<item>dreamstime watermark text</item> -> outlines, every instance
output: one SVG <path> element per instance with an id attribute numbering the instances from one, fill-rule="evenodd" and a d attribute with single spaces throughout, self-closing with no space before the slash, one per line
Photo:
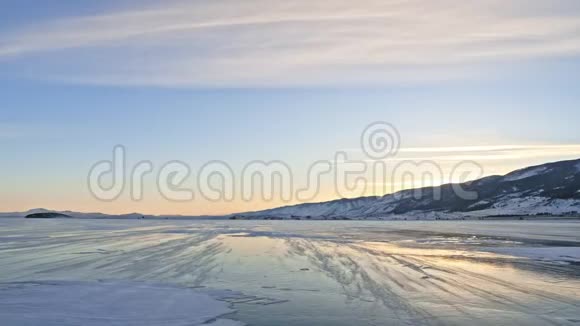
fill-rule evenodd
<path id="1" fill-rule="evenodd" d="M 92 166 L 88 174 L 88 185 L 90 193 L 99 201 L 113 201 L 128 193 L 132 201 L 141 201 L 145 196 L 146 182 L 154 181 L 156 191 L 168 201 L 179 202 L 193 201 L 199 198 L 214 202 L 253 201 L 309 202 L 317 198 L 323 188 L 328 189 L 328 180 L 338 198 L 347 198 L 394 193 L 399 196 L 412 196 L 418 200 L 428 196 L 435 200 L 441 200 L 441 188 L 429 186 L 439 183 L 449 183 L 453 192 L 457 197 L 467 200 L 476 200 L 478 194 L 465 188 L 465 182 L 483 177 L 483 168 L 474 161 L 459 161 L 446 171 L 434 160 L 414 160 L 397 158 L 401 143 L 400 133 L 392 124 L 385 122 L 375 122 L 365 127 L 360 137 L 360 150 L 364 155 L 363 159 L 350 157 L 349 151 L 337 151 L 332 159 L 315 161 L 299 175 L 285 162 L 280 160 L 268 161 L 256 160 L 248 162 L 240 169 L 236 170 L 228 162 L 216 160 L 208 161 L 195 171 L 187 162 L 175 160 L 166 162 L 157 168 L 151 161 L 143 160 L 131 166 L 127 164 L 128 149 L 121 145 L 114 146 L 111 159 L 99 161 Z M 401 193 L 400 189 L 412 189 Z"/>

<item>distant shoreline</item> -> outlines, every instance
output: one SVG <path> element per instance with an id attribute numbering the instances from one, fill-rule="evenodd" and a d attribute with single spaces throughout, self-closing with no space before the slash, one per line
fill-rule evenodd
<path id="1" fill-rule="evenodd" d="M 315 219 L 299 218 L 279 218 L 275 217 L 267 218 L 240 218 L 218 217 L 160 217 L 144 216 L 143 218 L 127 217 L 85 217 L 63 216 L 41 217 L 19 216 L 0 216 L 0 219 L 15 219 L 38 220 L 56 220 L 68 219 L 75 220 L 105 220 L 109 221 L 122 220 L 172 221 L 294 221 L 298 222 L 305 221 L 359 221 L 363 222 L 367 221 L 388 222 L 414 222 L 418 221 L 447 222 L 472 221 L 571 221 L 580 220 L 580 216 L 491 216 L 481 217 L 449 218 L 436 219 L 428 218 L 422 219 L 406 217 L 405 216 L 388 218 L 364 218 L 359 219 L 347 218 L 319 218 Z"/>

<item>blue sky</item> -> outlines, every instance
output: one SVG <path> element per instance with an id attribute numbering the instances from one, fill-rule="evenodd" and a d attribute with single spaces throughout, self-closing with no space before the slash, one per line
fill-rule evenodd
<path id="1" fill-rule="evenodd" d="M 122 212 L 209 214 L 275 206 L 275 203 L 166 203 L 155 197 L 138 204 L 123 198 L 114 204 L 95 201 L 86 190 L 86 174 L 93 163 L 110 157 L 114 145 L 125 145 L 132 161 L 150 160 L 158 164 L 171 160 L 182 160 L 196 166 L 218 158 L 239 169 L 250 160 L 283 160 L 299 170 L 315 160 L 330 159 L 337 150 L 356 148 L 363 128 L 373 121 L 389 121 L 400 130 L 403 148 L 470 147 L 476 150 L 454 150 L 449 154 L 482 158 L 476 146 L 529 146 L 529 154 L 482 160 L 486 174 L 501 173 L 531 164 L 580 156 L 580 138 L 575 121 L 579 121 L 580 49 L 580 4 L 576 1 L 480 1 L 476 2 L 372 1 L 327 1 L 315 5 L 308 1 L 279 2 L 253 0 L 244 2 L 218 1 L 209 3 L 186 1 L 53 1 L 49 4 L 32 1 L 5 1 L 0 16 L 0 133 L 2 177 L 0 210 L 23 210 L 35 207 Z M 319 199 L 334 198 L 330 192 Z"/>

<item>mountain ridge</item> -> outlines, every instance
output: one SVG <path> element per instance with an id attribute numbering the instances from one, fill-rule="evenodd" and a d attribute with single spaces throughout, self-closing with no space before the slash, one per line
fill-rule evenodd
<path id="1" fill-rule="evenodd" d="M 325 202 L 299 204 L 247 213 L 233 214 L 230 218 L 241 219 L 293 219 L 365 219 L 370 218 L 387 219 L 402 215 L 418 218 L 448 218 L 529 215 L 580 215 L 580 159 L 571 160 L 552 162 L 519 169 L 502 176 L 494 175 L 463 183 L 451 183 L 433 187 L 427 187 L 405 190 L 386 195 L 333 200 Z M 458 186 L 465 190 L 477 193 L 478 198 L 472 200 L 460 198 L 453 189 Z M 440 193 L 440 199 L 435 199 L 436 191 Z"/>
<path id="2" fill-rule="evenodd" d="M 580 217 L 580 159 L 574 159 L 547 163 L 518 169 L 505 175 L 493 175 L 462 183 L 451 183 L 433 187 L 426 187 L 404 190 L 382 196 L 368 196 L 353 198 L 341 198 L 323 202 L 296 204 L 256 211 L 216 216 L 154 215 L 135 213 L 113 215 L 101 213 L 85 213 L 69 211 L 60 211 L 41 208 L 32 209 L 25 212 L 0 213 L 0 217 L 25 217 L 31 214 L 40 214 L 53 213 L 66 215 L 70 218 L 103 219 L 313 219 L 321 220 L 332 219 L 452 219 L 521 216 L 573 216 Z M 461 199 L 453 189 L 460 185 L 464 190 L 478 193 L 478 199 Z M 440 199 L 435 199 L 436 192 L 440 192 Z"/>

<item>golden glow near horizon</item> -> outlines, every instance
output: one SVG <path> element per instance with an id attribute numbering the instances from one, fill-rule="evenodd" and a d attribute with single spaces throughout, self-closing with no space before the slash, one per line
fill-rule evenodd
<path id="1" fill-rule="evenodd" d="M 363 193 L 360 189 L 354 189 L 349 197 L 381 195 L 407 189 L 441 184 L 450 182 L 450 171 L 458 161 L 472 160 L 483 166 L 483 176 L 506 174 L 520 168 L 554 161 L 580 158 L 580 145 L 498 145 L 493 146 L 427 147 L 415 147 L 401 148 L 396 158 L 385 160 L 387 168 L 406 161 L 421 162 L 430 160 L 438 165 L 442 172 L 440 179 L 431 178 L 407 179 L 398 175 L 396 180 L 388 180 L 384 182 L 373 180 L 371 174 L 366 174 L 367 183 Z M 111 214 L 120 214 L 138 212 L 145 214 L 162 215 L 216 215 L 259 210 L 301 203 L 296 197 L 289 201 L 280 200 L 276 189 L 272 200 L 267 201 L 256 198 L 248 202 L 236 197 L 233 201 L 209 201 L 198 195 L 193 201 L 181 202 L 168 201 L 157 193 L 154 188 L 146 187 L 143 201 L 134 201 L 125 194 L 113 202 L 103 202 L 92 197 L 87 190 L 85 185 L 71 183 L 52 192 L 32 193 L 27 189 L 17 190 L 4 195 L 8 200 L 2 203 L 1 211 L 18 211 L 40 207 L 58 210 L 69 210 L 87 212 L 101 212 Z M 330 178 L 323 179 L 320 192 L 308 202 L 317 202 L 337 199 L 338 197 Z M 410 171 L 419 175 L 426 170 Z M 71 193 L 71 189 L 79 190 Z M 407 169 L 414 167 L 410 164 Z M 301 179 L 296 182 L 305 181 Z"/>

